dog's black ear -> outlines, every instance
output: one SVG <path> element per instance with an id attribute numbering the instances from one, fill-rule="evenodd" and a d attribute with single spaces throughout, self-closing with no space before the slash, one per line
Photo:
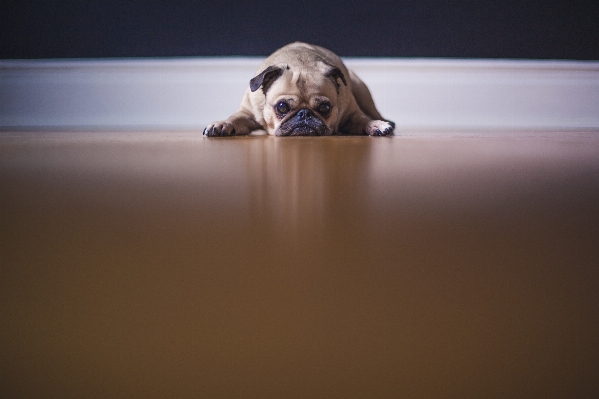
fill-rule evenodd
<path id="1" fill-rule="evenodd" d="M 333 67 L 324 75 L 332 79 L 336 86 L 338 91 L 340 86 L 338 82 L 338 79 L 342 79 L 341 80 L 346 87 L 347 85 L 347 81 L 346 83 L 345 77 L 342 71 L 337 67 Z"/>
<path id="2" fill-rule="evenodd" d="M 250 88 L 253 93 L 262 86 L 265 94 L 269 87 L 283 72 L 283 68 L 273 65 L 267 68 L 258 75 L 250 80 Z"/>

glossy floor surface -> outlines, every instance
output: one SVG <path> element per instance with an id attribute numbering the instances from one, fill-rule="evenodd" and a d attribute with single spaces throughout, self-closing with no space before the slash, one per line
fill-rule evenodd
<path id="1" fill-rule="evenodd" d="M 188 133 L 2 133 L 0 137 L 0 394 L 1 398 L 577 398 L 599 395 L 599 134 L 553 134 L 496 137 L 286 138 L 258 137 L 211 139 Z"/>

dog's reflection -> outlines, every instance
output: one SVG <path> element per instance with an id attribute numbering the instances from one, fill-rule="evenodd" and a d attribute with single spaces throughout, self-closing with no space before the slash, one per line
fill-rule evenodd
<path id="1" fill-rule="evenodd" d="M 316 238 L 320 234 L 328 234 L 358 220 L 347 220 L 348 216 L 355 219 L 367 200 L 367 180 L 369 155 L 371 151 L 371 140 L 367 137 L 314 137 L 294 138 L 263 137 L 254 139 L 248 147 L 247 158 L 247 170 L 249 174 L 251 210 L 253 221 L 288 238 L 298 238 L 298 235 L 310 235 Z"/>

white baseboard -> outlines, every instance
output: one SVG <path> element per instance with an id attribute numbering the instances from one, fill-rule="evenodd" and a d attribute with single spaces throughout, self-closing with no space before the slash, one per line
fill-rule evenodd
<path id="1" fill-rule="evenodd" d="M 225 118 L 237 109 L 243 93 L 261 60 L 257 58 L 187 58 L 181 59 L 65 60 L 0 60 L 0 129 L 51 129 L 134 130 L 138 129 L 199 130 L 212 121 Z M 537 130 L 599 130 L 599 62 L 567 61 L 396 59 L 346 59 L 346 64 L 357 72 L 370 88 L 378 108 L 385 117 L 396 122 L 399 130 L 491 130 L 514 129 Z"/>

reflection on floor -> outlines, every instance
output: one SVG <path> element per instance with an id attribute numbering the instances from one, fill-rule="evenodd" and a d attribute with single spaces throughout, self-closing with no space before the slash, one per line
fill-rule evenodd
<path id="1" fill-rule="evenodd" d="M 283 138 L 261 137 L 210 139 L 189 133 L 16 133 L 0 132 L 0 343 L 1 397 L 235 397 L 252 398 L 281 397 L 471 398 L 488 397 L 593 397 L 599 393 L 599 210 L 599 134 L 516 134 L 501 137 Z"/>

